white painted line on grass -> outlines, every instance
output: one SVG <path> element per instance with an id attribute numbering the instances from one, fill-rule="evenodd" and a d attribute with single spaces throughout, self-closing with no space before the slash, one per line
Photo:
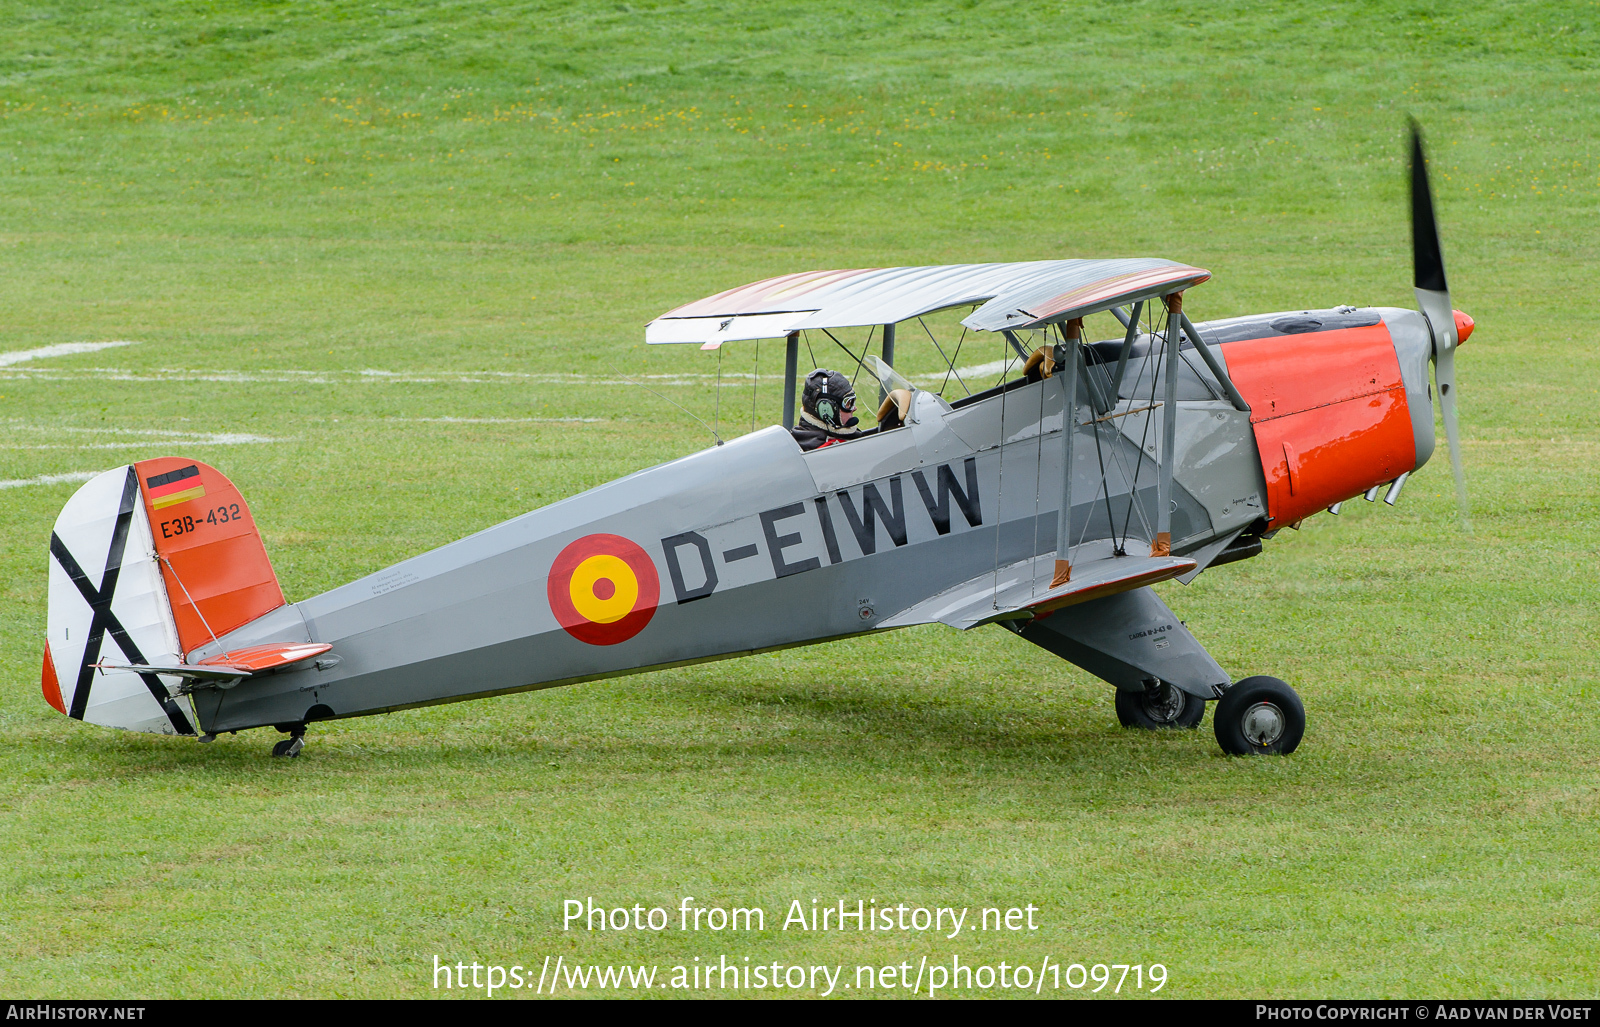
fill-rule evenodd
<path id="1" fill-rule="evenodd" d="M 96 435 L 125 435 L 193 440 L 225 438 L 238 442 L 275 442 L 284 440 L 246 434 L 184 431 L 163 429 L 102 426 L 75 426 L 35 424 L 13 421 L 8 424 L 10 429 L 39 432 Z"/>
<path id="2" fill-rule="evenodd" d="M 0 367 L 6 367 L 34 360 L 93 352 L 111 348 L 135 345 L 135 341 L 118 340 L 114 341 L 63 343 L 27 350 L 12 351 L 0 353 Z"/>
<path id="3" fill-rule="evenodd" d="M 6 489 L 37 485 L 52 485 L 66 483 L 74 483 L 87 481 L 102 472 L 96 471 L 70 472 L 59 474 L 47 474 L 28 479 L 0 480 L 0 489 Z"/>
<path id="4" fill-rule="evenodd" d="M 12 432 L 28 432 L 57 437 L 65 435 L 112 436 L 127 436 L 127 441 L 68 444 L 53 442 L 10 444 L 0 445 L 0 450 L 103 450 L 147 446 L 179 441 L 195 445 L 235 445 L 284 443 L 298 440 L 229 432 L 189 432 L 155 429 L 61 426 L 30 424 L 13 421 L 4 426 Z"/>
<path id="5" fill-rule="evenodd" d="M 164 444 L 164 440 L 147 439 L 112 443 L 89 443 L 77 445 L 58 444 L 18 445 L 0 445 L 0 450 L 11 451 L 34 451 L 57 450 L 89 451 L 112 450 L 147 447 Z M 185 441 L 193 445 L 233 445 L 288 442 L 297 440 L 245 436 L 224 433 L 211 436 L 201 436 Z"/>
<path id="6" fill-rule="evenodd" d="M 1008 367 L 1016 368 L 1020 367 L 1021 359 L 1013 359 L 1009 361 L 1003 360 L 965 367 L 955 368 L 955 374 L 968 381 L 985 379 L 997 376 Z M 914 380 L 927 382 L 942 381 L 948 372 L 941 371 L 912 376 Z M 955 376 L 951 375 L 951 381 L 955 382 Z"/>
<path id="7" fill-rule="evenodd" d="M 514 418 L 464 417 L 443 417 L 413 418 L 399 418 L 385 419 L 404 422 L 474 424 L 549 423 L 604 423 L 610 420 L 606 418 L 586 417 L 536 417 Z"/>
<path id="8" fill-rule="evenodd" d="M 266 370 L 260 371 L 169 368 L 146 369 L 96 368 L 71 369 L 61 368 L 0 368 L 0 381 L 13 380 L 65 381 L 91 379 L 104 381 L 329 384 L 517 384 L 628 386 L 635 382 L 608 376 L 567 373 L 532 373 L 484 371 L 454 372 L 441 371 L 397 372 L 371 370 L 351 371 Z M 719 376 L 695 374 L 659 374 L 638 376 L 653 385 L 703 385 L 716 383 Z M 720 377 L 724 384 L 749 384 L 754 375 L 725 373 Z M 779 375 L 760 375 L 759 382 L 782 382 Z"/>
<path id="9" fill-rule="evenodd" d="M 70 346 L 81 345 L 99 348 L 110 344 L 68 344 L 39 350 L 0 354 L 0 380 L 64 381 L 85 379 L 137 382 L 183 382 L 313 384 L 508 384 L 624 386 L 636 383 L 613 376 L 575 373 L 547 373 L 492 371 L 427 371 L 266 369 L 260 370 L 169 368 L 131 369 L 105 367 L 89 368 L 9 368 L 9 364 L 18 363 L 45 355 L 59 355 Z M 956 375 L 968 382 L 985 381 L 987 388 L 1004 370 L 1020 370 L 1020 359 L 994 361 L 956 368 Z M 660 386 L 703 386 L 717 383 L 719 375 L 695 373 L 641 374 L 634 379 Z M 748 387 L 751 382 L 781 383 L 782 375 L 724 372 L 719 378 L 724 385 Z M 912 380 L 922 383 L 944 382 L 947 370 L 911 375 Z"/>

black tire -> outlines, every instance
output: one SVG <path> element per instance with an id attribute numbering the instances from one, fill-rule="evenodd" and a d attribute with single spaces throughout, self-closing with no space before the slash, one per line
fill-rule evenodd
<path id="1" fill-rule="evenodd" d="M 280 741 L 275 744 L 272 750 L 272 756 L 277 757 L 297 757 L 299 754 L 299 750 L 293 747 L 295 739 L 290 738 Z"/>
<path id="2" fill-rule="evenodd" d="M 1138 690 L 1117 689 L 1115 703 L 1119 721 L 1124 727 L 1151 730 L 1178 728 L 1191 729 L 1197 726 L 1203 718 L 1206 704 L 1203 699 L 1185 692 L 1170 684 L 1163 682 L 1154 689 Z"/>
<path id="3" fill-rule="evenodd" d="M 1232 755 L 1290 754 L 1295 750 L 1303 737 L 1306 720 L 1304 707 L 1299 697 L 1287 683 L 1269 676 L 1255 676 L 1236 682 L 1218 702 L 1213 717 L 1214 732 L 1221 749 Z"/>

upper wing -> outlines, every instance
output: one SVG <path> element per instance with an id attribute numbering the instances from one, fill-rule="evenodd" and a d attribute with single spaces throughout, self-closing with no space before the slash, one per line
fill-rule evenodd
<path id="1" fill-rule="evenodd" d="M 796 330 L 895 323 L 949 307 L 972 304 L 981 305 L 962 323 L 973 330 L 1028 328 L 1186 289 L 1210 279 L 1209 271 L 1158 258 L 1127 258 L 1106 260 L 1073 259 L 1025 262 L 814 271 L 787 275 L 751 283 L 673 309 L 646 325 L 647 343 L 701 343 L 777 337 Z"/>

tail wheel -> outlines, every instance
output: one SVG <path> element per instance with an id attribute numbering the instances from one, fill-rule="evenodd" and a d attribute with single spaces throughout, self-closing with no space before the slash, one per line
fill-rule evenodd
<path id="1" fill-rule="evenodd" d="M 1218 702 L 1213 718 L 1214 730 L 1218 742 L 1224 751 L 1232 755 L 1288 754 L 1294 751 L 1303 737 L 1306 719 L 1303 704 L 1292 688 L 1281 680 L 1266 676 L 1257 676 L 1244 679 L 1233 685 Z"/>
<path id="2" fill-rule="evenodd" d="M 1171 728 L 1191 729 L 1199 724 L 1205 713 L 1205 701 L 1165 682 L 1160 682 L 1156 686 L 1140 690 L 1117 690 L 1115 704 L 1119 721 L 1125 727 L 1151 730 Z"/>

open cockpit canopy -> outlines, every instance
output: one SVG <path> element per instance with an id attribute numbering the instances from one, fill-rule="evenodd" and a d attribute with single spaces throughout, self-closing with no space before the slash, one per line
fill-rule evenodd
<path id="1" fill-rule="evenodd" d="M 973 304 L 977 307 L 961 324 L 972 330 L 991 331 L 1034 328 L 1185 290 L 1209 279 L 1210 271 L 1158 258 L 1088 259 L 816 271 L 785 275 L 734 288 L 671 310 L 647 324 L 646 342 L 717 344 L 730 341 L 780 337 L 799 330 L 892 324 L 951 307 Z"/>

